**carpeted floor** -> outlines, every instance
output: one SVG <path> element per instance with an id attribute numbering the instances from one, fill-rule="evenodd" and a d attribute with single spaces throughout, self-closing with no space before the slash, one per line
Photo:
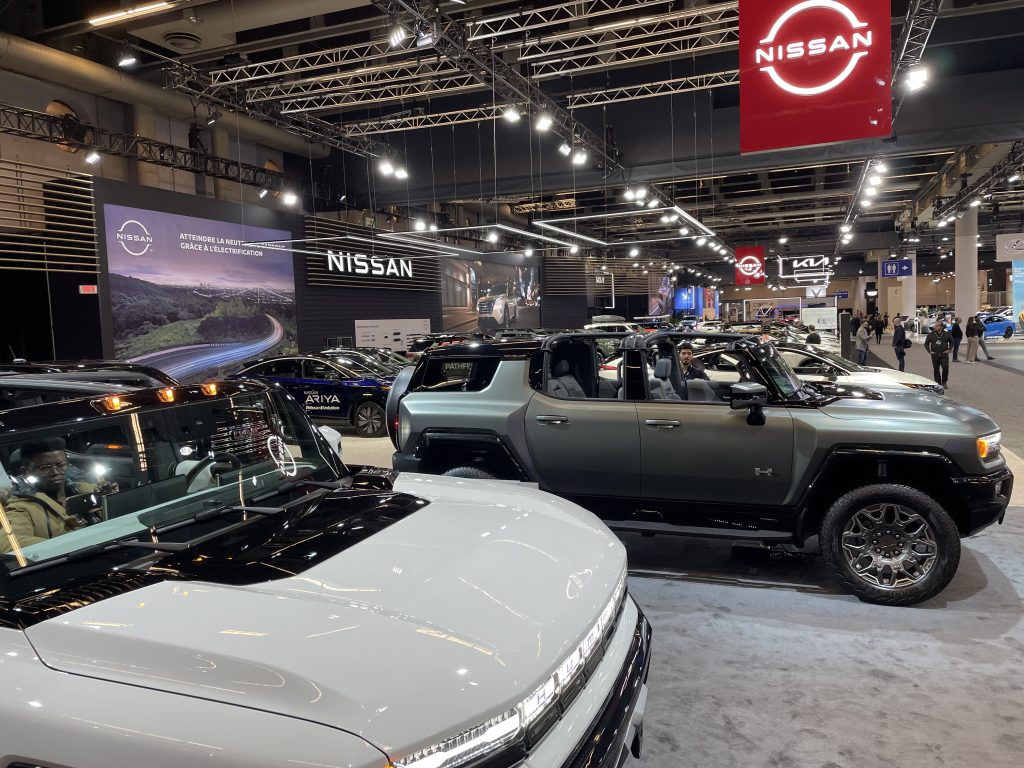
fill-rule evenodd
<path id="1" fill-rule="evenodd" d="M 642 765 L 699 768 L 937 768 L 1016 768 L 1024 764 L 1024 546 L 1024 508 L 1010 508 L 1006 523 L 965 542 L 959 573 L 942 595 L 914 609 L 869 606 L 835 590 L 818 558 L 744 561 L 731 554 L 727 545 L 706 542 L 682 547 L 670 537 L 627 538 L 631 567 L 674 568 L 680 577 L 631 577 L 630 590 L 654 626 L 654 657 L 650 680 Z"/>

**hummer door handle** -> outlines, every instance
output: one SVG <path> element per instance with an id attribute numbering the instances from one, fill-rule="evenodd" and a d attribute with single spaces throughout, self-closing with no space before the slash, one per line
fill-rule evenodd
<path id="1" fill-rule="evenodd" d="M 681 425 L 679 421 L 675 420 L 645 419 L 645 425 L 655 427 L 661 429 L 670 429 L 678 427 Z"/>
<path id="2" fill-rule="evenodd" d="M 540 415 L 536 417 L 537 422 L 548 424 L 562 424 L 570 422 L 567 416 L 555 415 Z"/>

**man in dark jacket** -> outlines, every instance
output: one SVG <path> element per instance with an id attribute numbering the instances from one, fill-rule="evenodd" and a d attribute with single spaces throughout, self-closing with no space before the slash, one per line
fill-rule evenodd
<path id="1" fill-rule="evenodd" d="M 954 341 L 951 333 L 945 330 L 945 326 L 942 320 L 936 320 L 932 330 L 926 338 L 924 345 L 925 349 L 932 356 L 934 380 L 943 387 L 947 387 L 949 368 L 949 354 L 953 347 Z"/>
<path id="2" fill-rule="evenodd" d="M 961 317 L 955 317 L 950 332 L 953 341 L 952 356 L 952 362 L 959 362 L 958 355 L 958 351 L 961 343 L 964 337 L 963 331 L 960 324 L 961 322 Z"/>
<path id="3" fill-rule="evenodd" d="M 883 333 L 885 327 L 885 323 L 881 317 L 876 315 L 873 324 L 873 328 L 876 338 L 876 344 L 880 344 Z"/>
<path id="4" fill-rule="evenodd" d="M 816 330 L 815 325 L 812 324 L 807 327 L 809 332 L 806 338 L 805 343 L 810 344 L 821 344 L 821 339 L 820 334 L 818 334 Z"/>
<path id="5" fill-rule="evenodd" d="M 894 319 L 894 331 L 892 343 L 898 362 L 898 368 L 902 373 L 905 369 L 906 345 L 906 331 L 902 323 L 901 317 L 897 315 Z"/>

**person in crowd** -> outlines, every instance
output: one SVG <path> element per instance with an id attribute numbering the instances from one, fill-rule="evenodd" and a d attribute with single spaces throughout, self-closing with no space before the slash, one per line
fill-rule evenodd
<path id="1" fill-rule="evenodd" d="M 5 507 L 12 534 L 19 546 L 24 547 L 64 534 L 83 526 L 86 522 L 75 515 L 68 514 L 65 508 L 68 497 L 80 494 L 92 494 L 96 496 L 117 491 L 116 484 L 107 482 L 96 485 L 71 479 L 68 472 L 69 468 L 65 442 L 60 438 L 48 438 L 26 444 L 21 448 L 22 481 L 6 503 Z M 12 536 L 0 535 L 0 553 L 13 550 Z"/>
<path id="2" fill-rule="evenodd" d="M 934 381 L 944 387 L 948 386 L 949 364 L 949 356 L 954 345 L 954 341 L 951 332 L 945 329 L 945 323 L 941 320 L 936 320 L 931 331 L 925 339 L 924 348 L 932 357 Z"/>
<path id="3" fill-rule="evenodd" d="M 950 332 L 953 340 L 952 359 L 953 362 L 959 362 L 958 352 L 964 336 L 960 317 L 955 317 L 952 324 Z"/>
<path id="4" fill-rule="evenodd" d="M 851 318 L 851 332 L 855 335 L 857 334 L 858 330 L 862 323 L 862 321 L 859 314 Z"/>
<path id="5" fill-rule="evenodd" d="M 806 338 L 805 342 L 808 344 L 821 344 L 821 338 L 820 334 L 816 330 L 815 325 L 811 324 L 807 327 L 809 332 Z"/>
<path id="6" fill-rule="evenodd" d="M 682 381 L 694 380 L 696 379 L 709 380 L 708 376 L 702 368 L 698 368 L 694 363 L 693 356 L 693 346 L 688 342 L 684 342 L 679 345 L 678 350 Z"/>
<path id="7" fill-rule="evenodd" d="M 883 329 L 887 331 L 890 323 L 890 319 L 888 313 L 885 313 L 883 317 Z"/>
<path id="8" fill-rule="evenodd" d="M 973 364 L 976 360 L 979 343 L 979 324 L 974 316 L 970 316 L 964 331 L 968 344 L 966 359 L 966 364 Z"/>
<path id="9" fill-rule="evenodd" d="M 900 317 L 896 316 L 894 319 L 894 330 L 892 343 L 898 363 L 898 368 L 902 373 L 905 369 L 906 345 L 907 338 L 906 331 Z"/>
<path id="10" fill-rule="evenodd" d="M 885 324 L 881 316 L 876 315 L 874 321 L 874 331 L 876 339 L 876 344 L 880 345 L 885 326 Z"/>
<path id="11" fill-rule="evenodd" d="M 980 314 L 975 317 L 978 327 L 978 342 L 979 348 L 985 353 L 987 361 L 995 359 L 988 350 L 985 338 L 985 326 Z"/>
<path id="12" fill-rule="evenodd" d="M 856 335 L 856 348 L 858 355 L 857 362 L 862 365 L 866 364 L 867 360 L 868 349 L 870 338 L 870 333 L 867 323 L 863 323 L 859 328 Z"/>

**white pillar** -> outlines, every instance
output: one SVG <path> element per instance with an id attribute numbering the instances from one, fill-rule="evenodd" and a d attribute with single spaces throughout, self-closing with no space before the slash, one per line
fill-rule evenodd
<path id="1" fill-rule="evenodd" d="M 965 320 L 968 316 L 977 314 L 979 307 L 979 292 L 977 283 L 978 263 L 977 253 L 978 207 L 969 207 L 963 217 L 956 220 L 955 229 L 955 314 Z"/>
<path id="2" fill-rule="evenodd" d="M 905 256 L 910 260 L 912 267 L 912 275 L 909 277 L 901 278 L 902 298 L 902 304 L 900 314 L 907 317 L 912 318 L 916 316 L 917 296 L 917 272 L 916 251 L 910 251 Z"/>

